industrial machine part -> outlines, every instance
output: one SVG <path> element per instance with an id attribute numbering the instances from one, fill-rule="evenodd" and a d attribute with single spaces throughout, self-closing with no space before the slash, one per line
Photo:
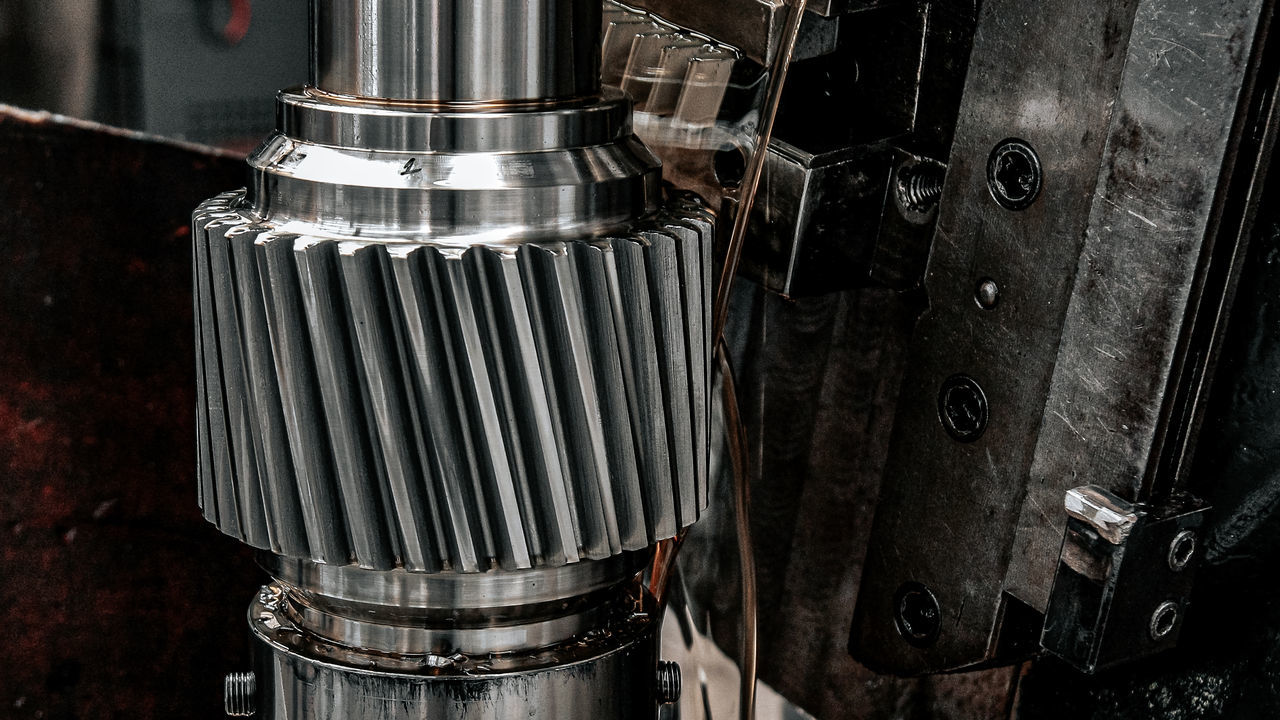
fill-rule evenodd
<path id="1" fill-rule="evenodd" d="M 254 188 L 214 198 L 196 216 L 202 503 L 211 522 L 261 550 L 272 579 L 249 611 L 260 657 L 256 675 L 228 681 L 233 706 L 291 718 L 313 713 L 510 713 L 527 705 L 614 716 L 646 715 L 680 683 L 654 663 L 659 607 L 640 578 L 656 547 L 682 533 L 709 503 L 712 216 L 687 194 L 660 201 L 656 155 L 668 181 L 731 216 L 751 153 L 766 153 L 743 270 L 766 288 L 794 299 L 875 284 L 907 293 L 915 318 L 866 560 L 860 567 L 848 650 L 869 669 L 906 676 L 1014 662 L 1044 649 L 1089 672 L 1170 647 L 1178 638 L 1193 586 L 1207 503 L 1188 492 L 1193 450 L 1274 140 L 1275 55 L 1267 0 L 1221 0 L 1209 8 L 1137 0 L 1047 12 L 1006 3 L 819 3 L 804 23 L 773 144 L 757 148 L 764 65 L 778 60 L 783 2 L 743 0 L 728 14 L 698 3 L 550 3 L 541 15 L 510 4 L 315 2 L 312 85 L 279 96 L 279 131 L 253 155 Z M 854 116 L 814 109 L 856 103 Z"/>
<path id="2" fill-rule="evenodd" d="M 200 500 L 208 521 L 259 550 L 271 578 L 248 610 L 256 657 L 254 680 L 228 680 L 229 708 L 271 717 L 650 717 L 679 692 L 678 669 L 656 662 L 661 600 L 641 578 L 659 543 L 669 543 L 707 507 L 712 216 L 693 199 L 660 197 L 658 161 L 632 136 L 629 100 L 599 88 L 601 5 L 593 0 L 559 0 L 532 7 L 523 2 L 314 0 L 311 85 L 278 95 L 279 130 L 252 154 L 253 186 L 206 201 L 194 214 Z"/>
<path id="3" fill-rule="evenodd" d="M 839 21 L 836 42 L 792 68 L 743 269 L 767 289 L 821 306 L 869 284 L 903 290 L 914 319 L 865 558 L 839 592 L 858 595 L 848 647 L 857 660 L 881 674 L 916 675 L 1014 663 L 1046 649 L 1089 671 L 1170 647 L 1182 626 L 1196 562 L 1142 571 L 1169 526 L 1194 533 L 1208 511 L 1202 498 L 1216 483 L 1194 475 L 1192 461 L 1249 238 L 1273 161 L 1277 54 L 1270 32 L 1275 3 L 1251 0 L 1187 4 L 1142 0 L 1048 10 L 1009 3 L 854 3 L 822 10 Z M 822 584 L 794 567 L 809 549 L 778 541 L 778 533 L 843 520 L 822 510 L 799 511 L 796 485 L 762 474 L 755 488 L 779 503 L 757 529 L 765 553 L 780 553 L 776 609 L 786 616 L 829 617 Z M 813 362 L 792 362 L 793 376 L 759 376 L 761 408 L 776 398 L 785 422 L 816 422 L 793 408 L 798 394 L 840 392 L 839 376 L 820 382 L 825 349 L 790 350 L 776 344 L 805 333 L 768 325 L 781 312 L 748 308 L 743 353 L 816 356 Z M 812 705 L 831 700 L 826 687 L 788 669 L 806 665 L 833 667 L 844 658 L 804 653 L 792 635 L 779 631 L 765 673 Z M 841 433 L 801 440 L 787 427 L 755 427 L 761 469 L 810 453 L 840 456 Z M 1072 504 L 1088 486 L 1136 523 L 1128 541 L 1095 541 Z M 739 32 L 738 16 L 708 18 L 699 4 L 639 0 L 638 4 L 696 35 Z M 813 497 L 843 493 L 847 477 L 805 477 Z M 1081 573 L 1084 556 L 1108 571 Z M 827 678 L 851 693 L 857 679 Z M 838 400 L 812 400 L 815 414 Z"/>

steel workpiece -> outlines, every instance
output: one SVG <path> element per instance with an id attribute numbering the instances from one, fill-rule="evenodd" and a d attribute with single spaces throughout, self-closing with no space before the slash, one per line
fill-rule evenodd
<path id="1" fill-rule="evenodd" d="M 273 579 L 249 609 L 259 665 L 255 706 L 272 719 L 338 715 L 486 717 L 555 713 L 557 717 L 652 717 L 659 700 L 656 601 L 639 580 L 658 542 L 674 537 L 707 507 L 712 214 L 684 198 L 662 203 L 659 162 L 632 133 L 630 101 L 599 84 L 600 3 L 313 0 L 313 85 L 278 94 L 277 131 L 250 156 L 252 186 L 207 200 L 194 214 L 200 502 L 208 521 L 260 551 Z"/>

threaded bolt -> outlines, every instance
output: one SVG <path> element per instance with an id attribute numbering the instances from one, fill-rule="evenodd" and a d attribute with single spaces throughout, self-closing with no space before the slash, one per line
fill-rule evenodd
<path id="1" fill-rule="evenodd" d="M 657 699 L 660 704 L 669 704 L 678 702 L 681 695 L 681 673 L 679 665 L 675 662 L 669 661 L 661 661 L 658 665 L 656 678 L 657 692 Z"/>
<path id="2" fill-rule="evenodd" d="M 232 717 L 250 717 L 256 713 L 256 675 L 252 672 L 227 673 L 224 680 L 224 710 L 226 715 Z"/>
<path id="3" fill-rule="evenodd" d="M 937 203 L 942 193 L 945 174 L 942 169 L 924 165 L 918 165 L 901 169 L 898 175 L 897 189 L 901 206 L 916 212 L 927 212 Z"/>

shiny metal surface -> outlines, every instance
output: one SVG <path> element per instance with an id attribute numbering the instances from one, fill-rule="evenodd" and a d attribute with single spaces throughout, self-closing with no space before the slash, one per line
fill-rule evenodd
<path id="1" fill-rule="evenodd" d="M 272 576 L 304 592 L 315 594 L 330 602 L 398 609 L 405 614 L 421 610 L 451 610 L 483 609 L 492 615 L 503 609 L 510 611 L 526 607 L 554 603 L 615 586 L 633 577 L 649 563 L 652 553 L 643 551 L 618 555 L 600 561 L 517 571 L 490 570 L 486 572 L 465 574 L 451 573 L 425 574 L 401 570 L 377 571 L 313 562 L 305 559 L 265 553 L 260 556 L 260 564 Z"/>
<path id="2" fill-rule="evenodd" d="M 602 558 L 651 545 L 693 522 L 706 504 L 705 435 L 709 420 L 706 309 L 710 280 L 711 224 L 698 214 L 672 209 L 665 228 L 599 240 L 460 250 L 421 242 L 381 242 L 302 235 L 261 222 L 238 193 L 211 200 L 196 216 L 205 423 L 201 456 L 206 518 L 255 547 L 323 562 L 420 571 L 514 569 Z"/>
<path id="3" fill-rule="evenodd" d="M 261 146 L 249 160 L 256 176 L 253 198 L 255 216 L 285 231 L 401 241 L 427 236 L 433 243 L 463 248 L 475 245 L 500 245 L 568 237 L 589 237 L 623 229 L 639 215 L 655 210 L 659 193 L 656 161 L 633 137 L 605 145 L 533 151 L 484 153 L 388 152 L 339 148 L 297 141 L 279 134 Z"/>
<path id="4" fill-rule="evenodd" d="M 632 134 L 630 101 L 599 86 L 600 2 L 313 0 L 313 86 L 278 95 L 278 130 L 249 157 L 253 185 L 209 200 L 193 216 L 197 310 L 201 501 L 207 520 L 265 553 L 262 562 L 276 578 L 252 604 L 249 621 L 260 646 L 261 711 L 272 717 L 652 717 L 656 706 L 655 602 L 637 576 L 653 559 L 653 546 L 693 523 L 707 506 L 711 407 L 709 306 L 714 230 L 710 214 L 681 200 L 660 208 L 659 163 Z"/>
<path id="5" fill-rule="evenodd" d="M 470 657 L 461 653 L 401 655 L 367 652 L 330 643 L 295 627 L 286 615 L 255 600 L 249 614 L 259 677 L 259 715 L 266 718 L 358 717 L 363 718 L 588 718 L 653 719 L 657 705 L 656 652 L 658 621 L 649 608 L 619 613 L 595 631 L 563 644 L 529 652 Z"/>
<path id="6" fill-rule="evenodd" d="M 572 149 L 621 141 L 631 134 L 630 104 L 617 90 L 605 89 L 600 97 L 569 106 L 526 109 L 489 110 L 481 113 L 463 109 L 434 109 L 427 111 L 413 105 L 379 102 L 350 102 L 307 88 L 282 91 L 276 96 L 280 133 L 295 140 L 330 146 L 413 153 L 442 152 L 459 153 L 537 151 L 558 148 Z"/>
<path id="7" fill-rule="evenodd" d="M 417 0 L 413 2 L 387 2 L 383 0 L 314 0 L 312 18 L 312 85 L 328 92 L 356 97 L 455 103 L 493 103 L 574 99 L 593 96 L 599 89 L 599 47 L 601 8 L 599 0 Z"/>
<path id="8" fill-rule="evenodd" d="M 277 580 L 260 591 L 257 603 L 314 640 L 369 652 L 401 656 L 442 655 L 482 656 L 497 653 L 529 652 L 565 643 L 609 627 L 619 617 L 628 617 L 647 594 L 640 586 L 639 572 L 652 561 L 652 552 L 635 552 L 593 562 L 581 562 L 559 567 L 512 571 L 493 570 L 483 573 L 432 573 L 370 570 L 314 563 L 298 559 L 264 554 L 261 563 Z"/>

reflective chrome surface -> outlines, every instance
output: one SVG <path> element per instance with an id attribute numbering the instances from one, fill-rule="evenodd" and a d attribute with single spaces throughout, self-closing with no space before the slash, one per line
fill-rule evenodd
<path id="1" fill-rule="evenodd" d="M 357 147 L 367 150 L 470 153 L 481 152 L 537 151 L 555 148 L 576 148 L 606 144 L 624 139 L 631 134 L 631 103 L 615 90 L 606 89 L 600 97 L 569 105 L 516 110 L 425 109 L 421 106 L 382 102 L 355 102 L 308 88 L 281 91 L 276 98 L 280 133 L 295 140 L 339 147 Z"/>
<path id="2" fill-rule="evenodd" d="M 393 672 L 384 671 L 385 658 L 357 653 L 333 646 L 299 643 L 291 630 L 259 607 L 251 618 L 260 684 L 259 716 L 271 720 L 301 720 L 307 718 L 364 718 L 374 720 L 434 718 L 509 720 L 653 720 L 657 704 L 655 681 L 657 623 L 644 616 L 572 647 L 519 658 L 514 664 L 509 656 L 474 663 L 456 656 L 424 656 L 411 663 L 405 661 Z"/>
<path id="3" fill-rule="evenodd" d="M 398 655 L 484 655 L 494 653 L 530 652 L 564 643 L 610 625 L 619 617 L 629 617 L 643 595 L 637 575 L 650 561 L 653 552 L 637 552 L 597 561 L 543 569 L 478 573 L 430 573 L 373 570 L 327 565 L 273 555 L 262 556 L 263 566 L 278 580 L 260 593 L 258 602 L 316 641 L 371 652 Z"/>
<path id="4" fill-rule="evenodd" d="M 633 577 L 647 565 L 653 554 L 650 550 L 614 556 L 600 561 L 518 571 L 491 570 L 483 573 L 448 573 L 426 574 L 401 570 L 373 571 L 353 567 L 311 562 L 304 559 L 264 553 L 260 555 L 260 563 L 269 574 L 289 585 L 334 601 L 352 605 L 395 607 L 407 613 L 416 610 L 445 610 L 486 609 L 491 615 L 502 609 L 512 610 L 566 600 L 615 586 Z"/>
<path id="5" fill-rule="evenodd" d="M 329 92 L 351 96 L 443 102 L 490 102 L 573 99 L 595 95 L 599 86 L 599 43 L 601 8 L 599 0 L 426 0 L 390 2 L 379 0 L 314 0 L 312 24 L 312 85 Z"/>
<path id="6" fill-rule="evenodd" d="M 387 152 L 332 147 L 276 136 L 261 146 L 249 160 L 255 171 L 254 213 L 260 218 L 288 232 L 315 232 L 331 236 L 374 237 L 394 242 L 428 235 L 434 244 L 460 246 L 508 244 L 565 237 L 589 237 L 622 229 L 639 214 L 654 210 L 659 192 L 656 160 L 632 137 L 604 145 L 522 152 L 465 153 Z"/>

